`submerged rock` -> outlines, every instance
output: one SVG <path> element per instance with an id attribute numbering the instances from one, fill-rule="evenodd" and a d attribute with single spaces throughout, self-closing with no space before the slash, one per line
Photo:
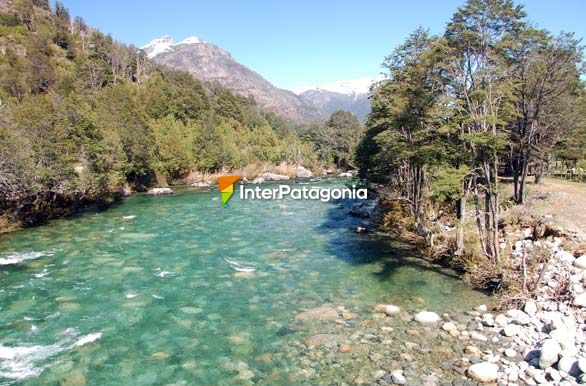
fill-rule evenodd
<path id="1" fill-rule="evenodd" d="M 401 312 L 401 308 L 397 306 L 393 305 L 385 305 L 384 313 L 389 316 L 395 316 L 400 314 Z"/>
<path id="2" fill-rule="evenodd" d="M 315 346 L 324 346 L 330 348 L 336 347 L 338 343 L 338 336 L 333 334 L 316 334 L 305 339 L 304 342 L 308 347 Z"/>
<path id="3" fill-rule="evenodd" d="M 161 352 L 156 352 L 152 354 L 151 355 L 152 358 L 158 360 L 166 360 L 170 358 L 170 356 L 168 353 L 160 351 Z"/>
<path id="4" fill-rule="evenodd" d="M 338 317 L 338 312 L 335 308 L 323 306 L 304 311 L 296 315 L 295 320 L 303 322 L 324 322 L 335 321 Z"/>
<path id="5" fill-rule="evenodd" d="M 80 370 L 75 370 L 62 376 L 59 382 L 59 386 L 85 386 L 87 382 L 84 373 Z"/>
<path id="6" fill-rule="evenodd" d="M 415 320 L 421 323 L 436 323 L 440 321 L 441 320 L 438 314 L 428 311 L 422 311 L 415 315 Z"/>
<path id="7" fill-rule="evenodd" d="M 442 325 L 442 330 L 446 331 L 452 334 L 453 333 L 458 332 L 457 326 L 453 323 L 451 322 L 447 322 Z"/>

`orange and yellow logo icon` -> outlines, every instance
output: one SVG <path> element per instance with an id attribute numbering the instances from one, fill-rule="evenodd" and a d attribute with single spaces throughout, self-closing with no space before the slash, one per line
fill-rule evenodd
<path id="1" fill-rule="evenodd" d="M 228 207 L 227 203 L 232 196 L 234 191 L 234 187 L 233 184 L 240 179 L 240 176 L 218 176 L 218 182 L 219 188 L 221 195 L 221 199 L 223 207 Z"/>

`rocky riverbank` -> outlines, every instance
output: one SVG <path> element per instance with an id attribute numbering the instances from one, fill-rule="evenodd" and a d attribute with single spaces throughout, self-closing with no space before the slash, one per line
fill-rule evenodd
<path id="1" fill-rule="evenodd" d="M 292 339 L 286 347 L 287 355 L 299 360 L 291 377 L 302 384 L 377 385 L 399 384 L 422 385 L 469 385 L 482 384 L 515 385 L 573 385 L 586 383 L 586 329 L 584 308 L 586 304 L 586 256 L 564 250 L 560 236 L 541 241 L 521 240 L 516 243 L 512 259 L 531 259 L 539 252 L 548 251 L 552 254 L 542 276 L 542 285 L 538 288 L 534 299 L 528 300 L 518 308 L 500 309 L 481 305 L 462 314 L 439 314 L 425 310 L 426 306 L 422 300 L 415 299 L 410 309 L 403 309 L 390 304 L 376 304 L 369 310 L 353 310 L 341 305 L 326 305 L 297 314 L 292 328 L 302 339 Z"/>

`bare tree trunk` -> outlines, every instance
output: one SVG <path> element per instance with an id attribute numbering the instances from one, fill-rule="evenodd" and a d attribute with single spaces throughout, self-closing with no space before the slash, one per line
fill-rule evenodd
<path id="1" fill-rule="evenodd" d="M 474 185 L 474 189 L 473 194 L 475 205 L 476 220 L 478 233 L 482 251 L 484 255 L 488 256 L 488 254 L 485 236 L 485 231 L 484 224 L 482 220 L 482 213 L 480 203 L 478 188 L 475 181 Z"/>
<path id="2" fill-rule="evenodd" d="M 466 220 L 466 206 L 470 191 L 466 180 L 462 181 L 462 186 L 464 191 L 464 195 L 458 200 L 457 215 L 458 222 L 456 232 L 456 251 L 453 253 L 457 256 L 462 256 L 465 247 L 464 236 L 464 228 Z"/>
<path id="3" fill-rule="evenodd" d="M 544 173 L 544 164 L 543 160 L 539 159 L 538 159 L 536 163 L 536 169 L 535 173 L 534 182 L 536 184 L 540 184 Z"/>
<path id="4" fill-rule="evenodd" d="M 520 181 L 518 193 L 516 197 L 515 198 L 516 203 L 518 204 L 522 204 L 525 202 L 526 190 L 526 185 L 528 173 L 529 164 L 527 161 L 528 157 L 523 157 L 525 158 L 523 162 L 522 169 L 521 179 Z"/>
<path id="5" fill-rule="evenodd" d="M 493 256 L 496 262 L 498 262 L 500 258 L 500 252 L 499 248 L 500 246 L 499 227 L 499 188 L 498 173 L 499 163 L 498 154 L 495 148 L 493 151 L 493 169 L 494 183 L 492 192 L 493 196 L 492 205 L 493 203 L 492 210 L 493 225 L 492 229 L 493 233 L 492 239 L 494 252 Z"/>

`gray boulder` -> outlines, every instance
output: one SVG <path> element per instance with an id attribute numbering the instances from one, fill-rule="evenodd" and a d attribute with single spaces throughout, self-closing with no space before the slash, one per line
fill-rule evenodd
<path id="1" fill-rule="evenodd" d="M 539 359 L 539 366 L 541 369 L 545 369 L 553 365 L 558 362 L 559 356 L 562 350 L 558 342 L 552 339 L 548 339 L 543 342 Z"/>
<path id="2" fill-rule="evenodd" d="M 147 193 L 147 194 L 152 195 L 163 195 L 174 194 L 174 191 L 170 188 L 151 188 Z"/>
<path id="3" fill-rule="evenodd" d="M 307 169 L 302 166 L 298 166 L 297 168 L 296 177 L 299 178 L 309 178 L 313 175 L 311 171 Z"/>
<path id="4" fill-rule="evenodd" d="M 471 365 L 468 369 L 468 375 L 475 380 L 485 383 L 495 381 L 498 377 L 498 372 L 499 368 L 496 364 L 488 362 L 483 362 Z"/>

